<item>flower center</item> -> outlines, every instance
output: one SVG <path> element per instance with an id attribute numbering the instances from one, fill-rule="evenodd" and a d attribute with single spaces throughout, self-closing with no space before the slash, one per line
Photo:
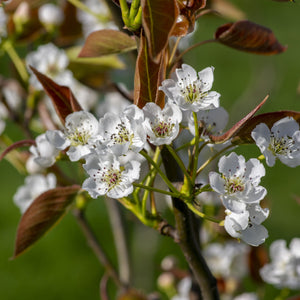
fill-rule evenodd
<path id="1" fill-rule="evenodd" d="M 273 153 L 274 157 L 276 155 L 287 155 L 292 153 L 293 151 L 292 147 L 293 147 L 295 142 L 294 141 L 292 138 L 288 137 L 275 138 L 274 136 L 271 136 L 270 143 L 268 149 L 269 150 Z"/>
<path id="2" fill-rule="evenodd" d="M 66 137 L 70 140 L 72 146 L 84 145 L 88 144 L 88 141 L 91 135 L 88 131 L 81 128 L 82 129 L 69 130 L 67 129 Z"/>
<path id="3" fill-rule="evenodd" d="M 118 133 L 114 133 L 111 135 L 111 139 L 117 144 L 124 144 L 128 142 L 129 142 L 131 146 L 134 136 L 134 134 L 130 134 L 129 130 L 126 127 L 123 123 L 119 124 L 118 124 L 116 128 L 117 132 Z"/>
<path id="4" fill-rule="evenodd" d="M 207 92 L 202 92 L 200 87 L 196 84 L 195 83 L 191 83 L 187 85 L 183 86 L 183 85 L 180 81 L 181 91 L 181 92 L 186 102 L 191 103 L 197 102 L 207 95 Z"/>
<path id="5" fill-rule="evenodd" d="M 102 175 L 100 178 L 100 182 L 104 183 L 106 186 L 106 190 L 108 191 L 112 190 L 115 186 L 119 185 L 122 180 L 122 171 L 121 171 L 117 169 L 110 169 L 102 173 Z"/>
<path id="6" fill-rule="evenodd" d="M 175 125 L 169 121 L 168 122 L 161 120 L 162 121 L 158 121 L 153 127 L 152 125 L 152 130 L 157 138 L 162 138 L 170 136 L 172 132 Z"/>
<path id="7" fill-rule="evenodd" d="M 245 187 L 244 183 L 242 179 L 238 177 L 233 177 L 235 178 L 225 178 L 225 188 L 227 193 L 229 194 L 233 194 L 237 192 L 242 192 L 245 188 Z"/>

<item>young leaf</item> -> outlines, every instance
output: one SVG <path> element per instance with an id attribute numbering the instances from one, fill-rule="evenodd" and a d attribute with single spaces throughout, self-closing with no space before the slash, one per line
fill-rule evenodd
<path id="1" fill-rule="evenodd" d="M 254 143 L 254 142 L 251 136 L 251 133 L 256 126 L 261 123 L 265 123 L 270 129 L 272 127 L 274 123 L 283 118 L 288 117 L 293 117 L 299 124 L 300 126 L 300 112 L 292 111 L 279 111 L 275 112 L 272 112 L 261 114 L 251 118 L 251 119 L 247 121 L 247 123 L 237 131 L 232 141 L 235 144 L 239 144 L 244 143 L 242 144 Z"/>
<path id="2" fill-rule="evenodd" d="M 157 62 L 153 61 L 149 54 L 149 51 L 146 39 L 143 35 L 141 35 L 139 52 L 136 64 L 134 83 L 134 104 L 141 108 L 148 102 L 156 102 L 156 99 L 159 93 L 158 88 L 161 82 L 161 75 L 163 71 L 163 63 L 161 62 L 155 63 Z M 165 106 L 160 99 L 160 105 Z"/>
<path id="3" fill-rule="evenodd" d="M 93 32 L 88 36 L 82 49 L 78 56 L 79 57 L 96 57 L 100 56 L 125 52 L 133 50 L 137 48 L 135 40 L 126 34 L 122 32 L 114 30 L 105 29 Z"/>
<path id="4" fill-rule="evenodd" d="M 267 28 L 249 21 L 247 20 L 243 20 L 233 23 L 228 23 L 223 25 L 218 28 L 215 34 L 215 40 L 225 45 L 233 48 L 239 50 L 257 54 L 269 55 L 278 54 L 285 51 L 287 47 L 281 45 L 276 38 L 271 30 Z"/>
<path id="5" fill-rule="evenodd" d="M 25 212 L 22 217 L 18 227 L 14 254 L 14 258 L 20 255 L 37 241 L 50 229 L 55 225 L 64 214 L 68 205 L 70 205 L 72 201 L 72 196 L 76 194 L 81 188 L 81 187 L 77 185 L 65 187 L 59 187 L 47 191 L 43 193 L 33 201 L 33 202 Z"/>
<path id="6" fill-rule="evenodd" d="M 150 56 L 157 61 L 159 55 L 165 48 L 167 46 L 168 40 L 175 25 L 177 18 L 179 14 L 179 10 L 177 4 L 175 0 L 141 0 L 142 10 L 143 8 L 142 21 L 143 26 L 147 39 Z"/>
<path id="7" fill-rule="evenodd" d="M 66 116 L 76 111 L 81 111 L 82 109 L 72 92 L 68 87 L 59 85 L 45 75 L 41 73 L 31 66 L 29 67 L 34 73 L 42 85 L 44 89 L 52 101 L 55 109 L 62 123 L 64 125 Z"/>
<path id="8" fill-rule="evenodd" d="M 247 123 L 252 117 L 262 106 L 267 100 L 269 96 L 270 95 L 267 95 L 260 104 L 256 106 L 253 110 L 242 119 L 238 122 L 230 129 L 222 135 L 220 136 L 210 136 L 210 138 L 213 142 L 218 143 L 222 143 L 226 141 L 235 136 L 240 129 L 241 128 L 247 124 Z"/>

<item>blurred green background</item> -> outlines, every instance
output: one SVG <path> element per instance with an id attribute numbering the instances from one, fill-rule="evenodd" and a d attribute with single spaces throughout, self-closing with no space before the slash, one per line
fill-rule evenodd
<path id="1" fill-rule="evenodd" d="M 260 112 L 266 112 L 278 110 L 300 110 L 300 32 L 300 2 L 292 3 L 284 3 L 267 0 L 234 0 L 230 1 L 243 11 L 247 19 L 270 28 L 283 45 L 288 45 L 287 52 L 273 56 L 260 56 L 241 52 L 216 44 L 209 44 L 194 50 L 185 56 L 185 62 L 191 64 L 197 71 L 209 66 L 215 66 L 215 80 L 213 89 L 221 93 L 221 103 L 230 113 L 230 126 L 245 115 L 269 93 L 270 98 Z M 30 250 L 16 260 L 9 260 L 12 256 L 16 231 L 20 216 L 19 212 L 12 202 L 12 197 L 16 190 L 24 182 L 24 177 L 17 173 L 5 160 L 0 163 L 1 189 L 0 232 L 0 297 L 5 300 L 18 299 L 28 300 L 37 299 L 49 300 L 56 299 L 99 299 L 99 283 L 104 271 L 89 248 L 73 216 L 68 213 L 58 226 L 52 230 Z M 300 207 L 294 197 L 300 197 L 300 168 L 287 168 L 279 162 L 272 168 L 267 168 L 267 174 L 262 183 L 268 190 L 268 204 L 272 212 L 264 224 L 269 232 L 269 237 L 265 244 L 267 246 L 276 239 L 284 239 L 289 242 L 293 237 L 300 237 Z M 128 212 L 124 211 L 129 237 L 131 254 L 134 265 L 134 285 L 149 292 L 155 289 L 155 279 L 160 271 L 159 266 L 161 260 L 165 255 L 174 254 L 182 260 L 179 248 L 169 238 L 160 236 L 155 232 L 138 223 Z M 116 257 L 105 204 L 102 200 L 92 201 L 87 210 L 87 215 L 104 248 L 108 251 L 110 257 L 116 264 Z M 213 36 L 215 28 L 231 20 L 216 16 L 208 15 L 199 20 L 194 41 L 209 39 Z M 260 153 L 254 145 L 242 147 L 235 151 L 244 154 L 247 158 L 257 157 Z M 269 287 L 265 300 L 273 299 L 277 291 Z M 16 129 L 11 123 L 6 131 L 16 133 Z M 0 57 L 1 67 L 5 62 Z"/>

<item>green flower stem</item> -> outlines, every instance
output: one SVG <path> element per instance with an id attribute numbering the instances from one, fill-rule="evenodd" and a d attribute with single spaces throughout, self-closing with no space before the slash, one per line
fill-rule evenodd
<path id="1" fill-rule="evenodd" d="M 161 177 L 167 185 L 171 191 L 175 194 L 179 193 L 178 192 L 176 188 L 175 188 L 171 182 L 167 177 L 162 171 L 158 165 L 153 160 L 145 151 L 141 151 L 140 154 L 142 154 L 147 160 L 157 171 Z"/>
<path id="2" fill-rule="evenodd" d="M 130 20 L 134 20 L 137 15 L 140 8 L 141 8 L 140 4 L 140 0 L 133 0 L 131 4 L 130 10 L 129 13 L 129 18 Z"/>
<path id="3" fill-rule="evenodd" d="M 213 190 L 209 184 L 208 184 L 203 187 L 197 190 L 196 191 L 194 194 L 196 196 L 202 193 L 203 192 L 208 192 L 213 191 Z"/>
<path id="4" fill-rule="evenodd" d="M 12 42 L 9 40 L 7 40 L 3 42 L 2 46 L 9 56 L 14 64 L 19 74 L 23 81 L 23 82 L 27 83 L 29 78 L 29 76 L 24 63 L 23 62 L 14 48 Z"/>
<path id="5" fill-rule="evenodd" d="M 154 182 L 157 172 L 153 166 L 150 166 L 150 173 L 146 181 L 145 185 L 148 186 L 152 186 Z M 145 215 L 146 213 L 146 206 L 149 193 L 149 190 L 145 189 L 144 194 L 142 200 L 142 210 Z M 159 158 L 160 152 L 160 148 L 158 147 L 156 147 L 155 153 L 153 159 L 154 162 L 157 163 Z"/>
<path id="6" fill-rule="evenodd" d="M 185 166 L 181 159 L 177 154 L 173 148 L 169 145 L 166 145 L 166 147 L 175 160 L 182 171 L 187 179 L 191 187 L 192 185 L 193 187 L 193 183 L 191 179 L 190 175 L 187 171 Z"/>
<path id="7" fill-rule="evenodd" d="M 142 23 L 142 9 L 140 5 L 140 0 L 134 0 L 132 1 L 130 9 L 129 8 L 127 4 L 126 0 L 121 0 L 119 1 L 122 15 L 122 18 L 125 25 L 129 30 L 134 31 L 138 30 L 140 27 Z"/>
<path id="8" fill-rule="evenodd" d="M 193 114 L 195 130 L 195 146 L 194 151 L 193 164 L 192 177 L 192 181 L 194 184 L 196 179 L 197 173 L 198 160 L 199 150 L 199 140 L 200 142 L 199 129 L 198 124 L 197 115 L 194 111 Z"/>
<path id="9" fill-rule="evenodd" d="M 178 152 L 185 148 L 192 146 L 195 144 L 195 138 L 193 138 L 190 142 L 186 143 L 175 149 L 176 152 Z"/>
<path id="10" fill-rule="evenodd" d="M 163 190 L 150 186 L 143 185 L 138 183 L 133 183 L 133 186 L 136 187 L 144 189 L 148 191 L 156 192 L 167 195 L 171 195 L 170 196 L 179 198 L 183 197 L 188 198 L 186 197 L 179 192 L 176 193 L 170 192 Z"/>
<path id="11" fill-rule="evenodd" d="M 79 9 L 93 16 L 98 20 L 101 22 L 106 22 L 110 19 L 107 16 L 98 14 L 94 12 L 87 6 L 80 1 L 78 0 L 68 0 L 69 2 Z"/>
<path id="12" fill-rule="evenodd" d="M 233 147 L 234 147 L 234 145 L 230 145 L 226 147 L 217 153 L 215 155 L 211 157 L 204 163 L 202 165 L 197 171 L 197 176 L 201 173 L 206 166 L 221 154 L 226 151 Z"/>
<path id="13" fill-rule="evenodd" d="M 220 224 L 220 222 L 222 222 L 222 219 L 221 221 L 215 218 L 210 216 L 208 216 L 202 212 L 196 209 L 191 202 L 185 202 L 188 208 L 194 213 L 204 219 L 211 221 L 215 223 Z"/>

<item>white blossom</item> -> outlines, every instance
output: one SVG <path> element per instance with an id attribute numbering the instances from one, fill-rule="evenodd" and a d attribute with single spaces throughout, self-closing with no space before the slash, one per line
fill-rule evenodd
<path id="1" fill-rule="evenodd" d="M 90 177 L 84 181 L 82 188 L 88 191 L 92 198 L 96 198 L 102 195 L 106 195 L 112 198 L 119 198 L 127 196 L 133 191 L 133 187 L 132 183 L 139 178 L 140 168 L 140 162 L 133 160 L 128 161 L 126 164 L 122 165 L 115 155 L 107 153 L 100 156 L 98 155 L 92 154 L 86 157 L 86 164 L 82 165 Z"/>
<path id="2" fill-rule="evenodd" d="M 7 30 L 6 26 L 7 18 L 6 14 L 2 6 L 0 6 L 0 44 L 2 39 L 2 37 L 6 37 L 7 35 Z"/>
<path id="3" fill-rule="evenodd" d="M 61 24 L 63 22 L 64 18 L 63 12 L 61 8 L 58 6 L 52 3 L 47 3 L 39 7 L 38 14 L 38 15 L 40 22 L 46 26 L 52 25 L 57 26 Z"/>
<path id="4" fill-rule="evenodd" d="M 179 132 L 179 124 L 182 118 L 182 114 L 179 108 L 174 104 L 167 102 L 162 110 L 159 106 L 154 103 L 148 102 L 143 108 L 144 113 L 145 117 L 144 127 L 149 139 L 149 142 L 156 146 L 166 144 L 170 144 L 177 136 Z"/>
<path id="5" fill-rule="evenodd" d="M 87 155 L 91 153 L 91 149 L 94 148 L 95 143 L 98 138 L 99 128 L 99 123 L 95 117 L 91 113 L 83 111 L 79 111 L 68 115 L 65 121 L 65 127 L 64 132 L 59 130 L 47 131 L 46 136 L 49 142 L 55 147 L 60 150 L 63 150 L 70 146 L 70 148 L 67 153 L 71 161 L 77 161 Z"/>
<path id="6" fill-rule="evenodd" d="M 68 65 L 69 61 L 67 56 L 64 50 L 58 48 L 53 44 L 50 43 L 45 45 L 39 46 L 37 50 L 28 54 L 26 57 L 26 65 L 34 67 L 35 69 L 51 78 L 51 79 L 56 80 L 57 77 L 60 76 L 60 82 L 64 74 L 65 70 Z M 42 87 L 38 80 L 29 68 L 31 75 L 29 80 L 31 85 L 38 90 L 42 90 Z"/>
<path id="7" fill-rule="evenodd" d="M 118 115 L 122 113 L 126 107 L 132 104 L 119 93 L 117 92 L 107 92 L 109 93 L 105 93 L 104 98 L 102 101 L 100 101 L 96 109 L 96 114 L 98 117 L 102 117 L 108 112 Z"/>
<path id="8" fill-rule="evenodd" d="M 178 294 L 172 297 L 171 300 L 188 300 L 190 299 L 189 295 L 192 285 L 192 281 L 191 277 L 185 277 L 179 282 L 178 287 Z"/>
<path id="9" fill-rule="evenodd" d="M 162 85 L 159 89 L 163 91 L 171 101 L 173 101 L 183 110 L 190 110 L 196 112 L 200 110 L 205 110 L 219 107 L 219 100 L 220 94 L 211 90 L 214 78 L 213 74 L 214 68 L 212 67 L 205 68 L 205 69 L 197 73 L 192 67 L 186 64 L 183 64 L 181 69 L 176 69 L 176 75 L 177 79 L 167 79 L 162 82 Z"/>
<path id="10" fill-rule="evenodd" d="M 291 117 L 286 117 L 273 124 L 271 131 L 265 123 L 261 123 L 252 131 L 251 135 L 254 140 L 262 153 L 265 156 L 267 165 L 270 166 L 274 166 L 276 158 L 277 158 L 283 163 L 291 167 L 295 167 L 300 165 L 300 135 L 299 124 Z"/>
<path id="11" fill-rule="evenodd" d="M 233 300 L 259 300 L 258 296 L 256 295 L 258 294 L 252 293 L 244 293 L 242 294 L 241 294 L 235 297 Z"/>
<path id="12" fill-rule="evenodd" d="M 36 146 L 32 145 L 29 149 L 33 156 L 35 162 L 42 167 L 45 168 L 52 166 L 54 164 L 59 153 L 59 151 L 54 145 L 50 143 L 46 137 L 46 134 L 42 134 L 35 138 L 36 144 Z"/>
<path id="13" fill-rule="evenodd" d="M 208 265 L 213 273 L 216 277 L 229 278 L 233 278 L 242 279 L 247 273 L 248 266 L 247 265 L 247 256 L 250 249 L 247 245 L 233 241 L 229 241 L 224 244 L 218 243 L 212 243 L 208 244 L 208 246 L 204 248 L 203 253 Z M 226 253 L 226 255 L 223 254 Z"/>
<path id="14" fill-rule="evenodd" d="M 99 131 L 100 139 L 101 143 L 109 148 L 111 152 L 118 156 L 125 154 L 130 150 L 134 152 L 138 152 L 142 150 L 146 142 L 146 135 L 142 124 L 143 120 L 143 112 L 136 105 L 132 105 L 123 113 L 122 117 L 111 113 L 107 113 L 99 122 Z"/>
<path id="15" fill-rule="evenodd" d="M 25 184 L 18 188 L 13 198 L 14 203 L 19 207 L 22 215 L 35 199 L 44 192 L 45 192 L 56 187 L 56 178 L 54 174 L 50 173 L 46 176 L 40 174 L 30 175 L 25 178 Z"/>
<path id="16" fill-rule="evenodd" d="M 285 240 L 277 240 L 272 243 L 270 247 L 270 256 L 271 262 L 263 266 L 264 267 L 260 270 L 260 274 L 263 280 L 268 283 L 274 285 L 278 288 L 287 288 L 296 290 L 300 290 L 300 238 L 294 238 L 291 242 L 288 250 Z"/>
<path id="17" fill-rule="evenodd" d="M 209 172 L 209 178 L 210 184 L 213 190 L 220 194 L 225 207 L 231 211 L 236 213 L 240 213 L 244 211 L 247 204 L 257 203 L 264 198 L 267 192 L 265 188 L 259 185 L 261 177 L 265 175 L 265 170 L 263 165 L 256 159 L 251 159 L 246 162 L 244 157 L 233 152 L 230 155 L 221 157 L 218 164 L 221 175 L 215 172 Z"/>
<path id="18" fill-rule="evenodd" d="M 227 214 L 224 224 L 225 229 L 231 236 L 242 240 L 248 244 L 253 246 L 257 246 L 265 242 L 265 241 L 268 236 L 268 231 L 261 223 L 268 217 L 269 213 L 269 209 L 263 209 L 257 204 L 251 204 L 246 207 L 245 211 L 238 213 L 231 212 L 229 209 L 224 212 Z"/>
<path id="19" fill-rule="evenodd" d="M 82 24 L 83 34 L 85 38 L 91 33 L 94 31 L 105 29 L 113 29 L 118 30 L 118 27 L 111 21 L 110 20 L 109 10 L 107 6 L 104 2 L 105 1 L 93 0 L 84 0 L 83 2 L 93 13 L 98 15 L 102 17 L 103 21 L 100 21 L 96 16 L 86 12 L 80 9 L 77 10 L 77 15 L 78 19 Z"/>
<path id="20" fill-rule="evenodd" d="M 202 137 L 207 140 L 208 136 L 211 135 L 218 135 L 223 131 L 227 124 L 229 116 L 226 110 L 222 107 L 218 107 L 218 108 L 206 110 L 201 110 L 197 112 L 197 115 L 198 127 L 200 127 Z M 188 121 L 188 126 L 191 133 L 191 134 L 195 136 L 195 127 L 194 120 L 192 112 Z"/>

